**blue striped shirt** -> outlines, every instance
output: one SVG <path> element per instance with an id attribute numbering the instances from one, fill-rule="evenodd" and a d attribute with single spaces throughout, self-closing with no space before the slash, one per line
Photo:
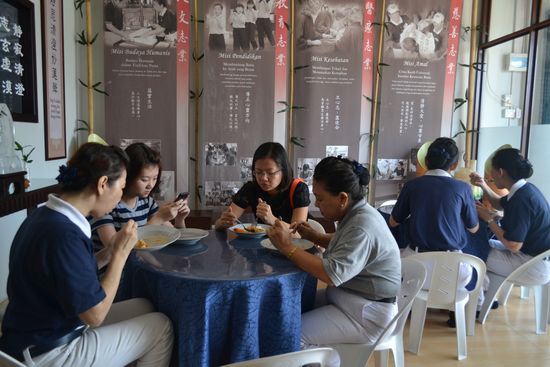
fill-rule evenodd
<path id="1" fill-rule="evenodd" d="M 136 205 L 132 208 L 128 207 L 126 203 L 120 201 L 114 209 L 108 214 L 98 218 L 94 218 L 90 221 L 92 232 L 92 238 L 94 242 L 94 248 L 97 250 L 103 247 L 99 238 L 97 231 L 98 228 L 105 225 L 113 225 L 116 231 L 120 230 L 123 225 L 131 219 L 135 221 L 139 227 L 146 225 L 149 218 L 158 211 L 159 207 L 158 203 L 152 197 L 146 197 L 144 198 L 138 198 Z"/>

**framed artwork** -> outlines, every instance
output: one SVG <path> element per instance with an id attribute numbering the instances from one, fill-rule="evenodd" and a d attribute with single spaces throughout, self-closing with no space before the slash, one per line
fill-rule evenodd
<path id="1" fill-rule="evenodd" d="M 43 65 L 44 109 L 45 143 L 45 159 L 48 160 L 58 159 L 66 157 L 66 135 L 65 112 L 64 85 L 64 63 L 63 40 L 63 16 L 62 11 L 63 7 L 62 0 L 41 1 L 42 35 Z"/>
<path id="2" fill-rule="evenodd" d="M 34 13 L 34 4 L 28 0 L 0 0 L 0 103 L 6 103 L 15 121 L 24 122 L 38 122 L 36 87 L 36 67 Z"/>

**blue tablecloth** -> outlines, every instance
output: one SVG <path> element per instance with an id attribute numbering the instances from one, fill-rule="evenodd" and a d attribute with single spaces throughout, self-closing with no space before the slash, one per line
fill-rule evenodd
<path id="1" fill-rule="evenodd" d="M 175 332 L 175 342 L 172 361 L 172 365 L 189 367 L 212 366 L 289 352 L 298 351 L 301 331 L 301 312 L 311 308 L 315 297 L 316 281 L 279 254 L 263 248 L 257 239 L 228 239 L 226 233 L 213 231 L 196 245 L 186 246 L 174 244 L 156 252 L 136 252 L 130 257 L 125 270 L 122 287 L 129 291 L 132 297 L 145 297 L 151 300 L 160 312 L 165 313 L 172 321 Z"/>

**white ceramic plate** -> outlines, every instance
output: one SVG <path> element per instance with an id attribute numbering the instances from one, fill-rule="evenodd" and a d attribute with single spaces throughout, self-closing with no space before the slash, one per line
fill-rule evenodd
<path id="1" fill-rule="evenodd" d="M 259 238 L 263 237 L 267 235 L 267 231 L 270 227 L 270 226 L 263 224 L 244 223 L 242 224 L 238 224 L 227 229 L 230 231 L 236 234 L 237 236 L 247 238 Z M 245 229 L 246 228 L 253 227 L 253 226 L 261 228 L 264 231 L 254 232 L 242 232 L 243 228 L 243 225 Z"/>
<path id="2" fill-rule="evenodd" d="M 189 245 L 194 245 L 203 238 L 207 237 L 209 233 L 208 231 L 202 229 L 192 228 L 181 228 L 177 230 L 181 233 L 179 238 L 176 242 L 176 244 Z"/>
<path id="3" fill-rule="evenodd" d="M 178 229 L 161 225 L 147 225 L 138 228 L 138 240 L 144 241 L 147 245 L 147 247 L 141 248 L 134 248 L 135 250 L 146 251 L 153 251 L 158 250 L 167 246 L 180 238 L 180 233 Z"/>
<path id="4" fill-rule="evenodd" d="M 308 240 L 299 238 L 293 238 L 292 241 L 293 245 L 299 248 L 299 249 L 306 250 L 314 246 L 314 243 Z M 260 244 L 266 249 L 278 251 L 278 249 L 274 246 L 270 240 L 271 239 L 265 239 L 260 242 Z"/>

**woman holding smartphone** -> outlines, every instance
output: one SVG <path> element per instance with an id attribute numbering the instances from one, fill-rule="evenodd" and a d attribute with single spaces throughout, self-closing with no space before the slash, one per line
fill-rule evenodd
<path id="1" fill-rule="evenodd" d="M 134 220 L 139 227 L 149 224 L 157 224 L 171 226 L 174 219 L 174 227 L 185 228 L 185 219 L 190 211 L 186 198 L 178 199 L 174 202 L 170 202 L 160 206 L 150 195 L 159 185 L 162 168 L 160 154 L 143 143 L 135 143 L 128 146 L 125 150 L 130 159 L 126 184 L 122 198 L 115 208 L 107 215 L 94 219 L 91 223 L 94 241 L 96 250 L 109 246 L 112 239 L 117 231 L 130 219 Z"/>

